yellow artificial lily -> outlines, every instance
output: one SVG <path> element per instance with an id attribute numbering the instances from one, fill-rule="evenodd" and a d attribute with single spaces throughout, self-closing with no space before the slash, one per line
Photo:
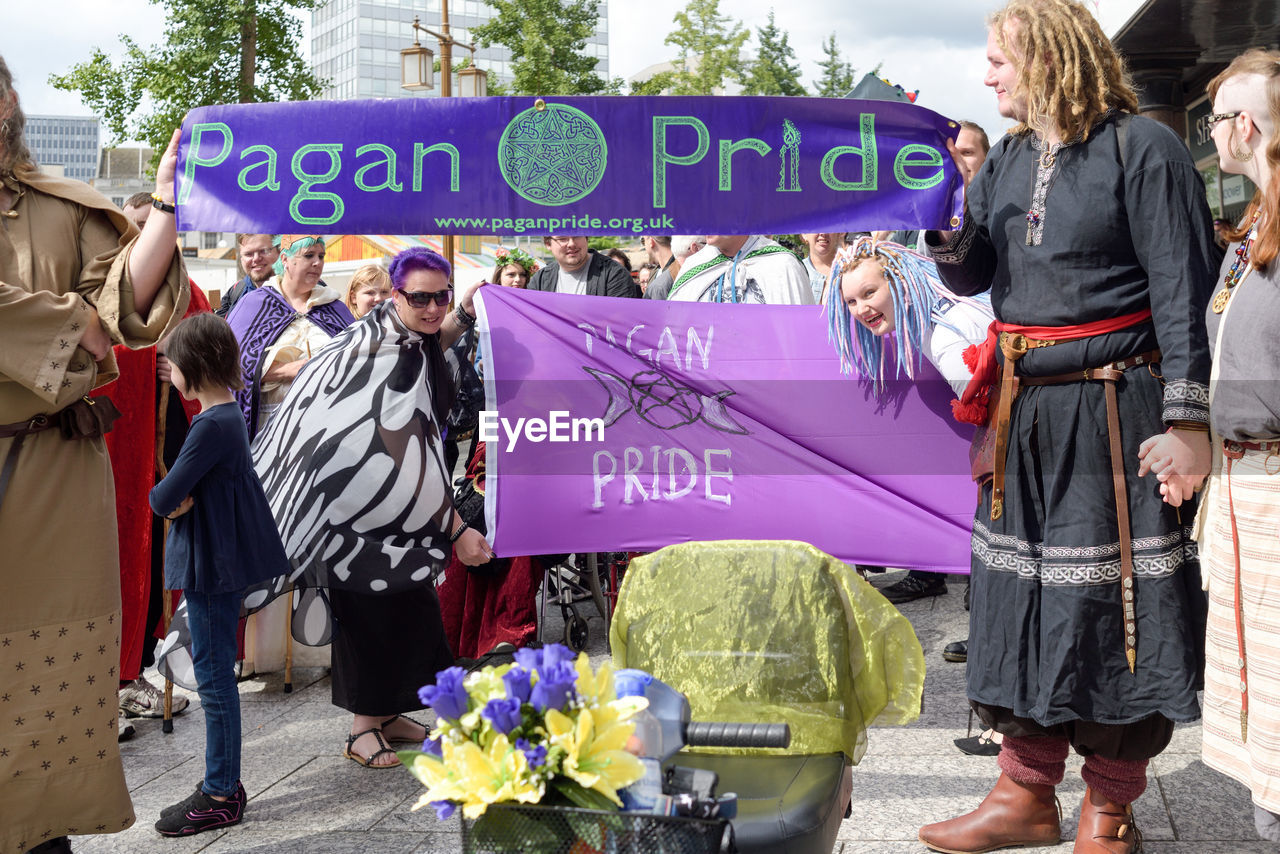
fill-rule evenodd
<path id="1" fill-rule="evenodd" d="M 417 810 L 439 800 L 461 801 L 465 796 L 465 791 L 459 786 L 455 777 L 445 763 L 435 756 L 423 753 L 415 757 L 408 767 L 409 772 L 427 787 L 427 791 L 421 796 L 411 809 Z"/>
<path id="2" fill-rule="evenodd" d="M 456 745 L 443 745 L 444 763 L 450 770 L 451 783 L 460 794 L 444 797 L 460 802 L 466 818 L 477 818 L 485 812 L 490 803 L 516 801 L 524 803 L 538 803 L 546 790 L 542 780 L 531 780 L 526 758 L 521 751 L 512 747 L 505 735 L 496 735 L 487 752 L 469 740 Z M 435 790 L 430 790 L 425 798 L 432 801 L 441 799 Z"/>
<path id="3" fill-rule="evenodd" d="M 597 672 L 593 673 L 587 654 L 583 652 L 578 657 L 575 663 L 575 668 L 577 672 L 576 689 L 588 707 L 596 707 L 614 700 L 616 696 L 613 681 L 613 668 L 610 662 L 604 662 Z"/>
<path id="4" fill-rule="evenodd" d="M 556 710 L 548 710 L 546 717 L 547 730 L 552 743 L 562 748 L 565 753 L 561 763 L 561 772 L 585 788 L 596 790 L 621 807 L 617 791 L 640 779 L 645 770 L 637 757 L 623 749 L 634 730 L 634 724 L 620 720 L 614 715 L 607 713 L 598 724 L 594 711 L 585 707 L 577 712 L 577 721 Z"/>

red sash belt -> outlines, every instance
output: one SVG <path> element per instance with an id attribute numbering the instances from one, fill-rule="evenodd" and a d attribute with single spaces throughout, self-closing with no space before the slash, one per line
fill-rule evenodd
<path id="1" fill-rule="evenodd" d="M 1057 327 L 1041 326 L 1026 326 L 993 320 L 989 328 L 987 337 L 982 344 L 970 346 L 964 353 L 964 360 L 973 375 L 960 399 L 952 402 L 953 415 L 957 421 L 983 426 L 988 423 L 991 392 L 995 385 L 998 373 L 996 350 L 1000 345 L 1001 333 L 1006 333 L 1004 346 L 1013 352 L 1005 354 L 1015 360 L 1028 350 L 1068 341 L 1082 339 L 1131 327 L 1146 321 L 1153 317 L 1150 308 L 1119 317 L 1075 325 Z"/>

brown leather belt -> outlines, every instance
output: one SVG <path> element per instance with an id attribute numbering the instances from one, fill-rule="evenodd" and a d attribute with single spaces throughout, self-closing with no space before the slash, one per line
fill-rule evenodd
<path id="1" fill-rule="evenodd" d="M 1020 334 L 1000 333 L 999 344 L 1005 359 L 1002 369 L 999 398 L 997 404 L 995 449 L 991 517 L 993 521 L 1001 517 L 1003 510 L 1005 468 L 1012 404 L 1022 386 L 1044 386 L 1086 381 L 1100 381 L 1104 383 L 1110 456 L 1114 487 L 1121 558 L 1121 579 L 1125 633 L 1125 655 L 1131 674 L 1136 668 L 1136 620 L 1132 546 L 1116 386 L 1125 370 L 1142 365 L 1158 363 L 1161 359 L 1160 350 L 1154 350 L 1101 366 L 1063 374 L 1041 377 L 1018 377 L 1015 373 L 1015 362 L 1031 349 L 1053 346 L 1057 341 L 1032 339 Z"/>
<path id="2" fill-rule="evenodd" d="M 26 436 L 59 427 L 63 436 L 69 439 L 101 436 L 110 430 L 114 421 L 122 415 L 109 398 L 92 398 L 85 396 L 54 414 L 38 414 L 25 421 L 0 425 L 0 438 L 14 438 L 0 468 L 0 503 L 1 505 L 16 466 L 18 455 Z"/>

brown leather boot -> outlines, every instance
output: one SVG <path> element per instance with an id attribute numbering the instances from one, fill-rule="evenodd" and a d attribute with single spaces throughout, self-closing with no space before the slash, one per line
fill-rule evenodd
<path id="1" fill-rule="evenodd" d="M 1132 854 L 1141 850 L 1142 837 L 1135 824 L 1131 805 L 1111 802 L 1104 796 L 1090 788 L 1086 788 L 1074 848 L 1074 854 Z"/>
<path id="2" fill-rule="evenodd" d="M 1056 845 L 1061 839 L 1060 812 L 1053 786 L 1018 783 L 1002 773 L 995 786 L 976 810 L 960 817 L 925 826 L 919 832 L 918 839 L 930 848 L 945 854 L 977 854 L 1007 847 Z"/>

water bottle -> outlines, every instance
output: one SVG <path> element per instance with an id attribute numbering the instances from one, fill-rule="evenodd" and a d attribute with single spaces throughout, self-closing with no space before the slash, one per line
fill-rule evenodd
<path id="1" fill-rule="evenodd" d="M 620 792 L 625 810 L 633 812 L 655 812 L 662 795 L 662 774 L 660 757 L 662 749 L 662 725 L 652 712 L 647 708 L 631 718 L 635 725 L 634 736 L 640 743 L 639 759 L 645 768 L 643 776 Z M 645 683 L 642 679 L 619 673 L 615 678 L 615 689 L 618 697 L 645 696 Z M 648 677 L 648 673 L 639 675 Z"/>

